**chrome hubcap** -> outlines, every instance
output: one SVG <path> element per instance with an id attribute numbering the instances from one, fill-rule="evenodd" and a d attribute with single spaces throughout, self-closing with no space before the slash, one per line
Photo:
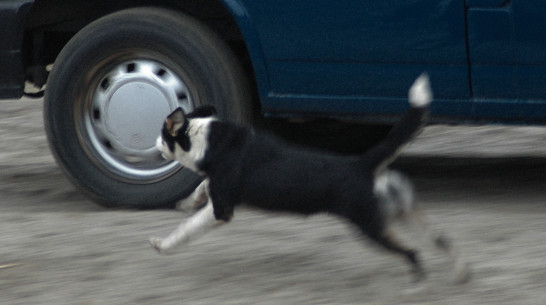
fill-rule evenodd
<path id="1" fill-rule="evenodd" d="M 159 134 L 164 120 L 169 113 L 178 107 L 182 107 L 186 111 L 192 111 L 193 105 L 189 91 L 184 81 L 172 71 L 155 61 L 140 59 L 122 62 L 106 73 L 100 80 L 84 116 L 84 123 L 92 149 L 98 154 L 98 161 L 117 174 L 133 180 L 141 180 L 160 179 L 169 175 L 178 170 L 180 166 L 175 162 L 164 161 L 155 147 L 155 141 Z"/>

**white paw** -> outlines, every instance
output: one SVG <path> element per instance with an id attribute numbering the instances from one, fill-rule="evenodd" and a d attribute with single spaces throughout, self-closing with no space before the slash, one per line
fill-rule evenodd
<path id="1" fill-rule="evenodd" d="M 164 242 L 162 238 L 154 237 L 153 237 L 149 239 L 150 246 L 151 245 L 158 253 L 163 254 L 170 254 L 168 253 L 170 249 L 170 248 L 164 246 Z"/>
<path id="2" fill-rule="evenodd" d="M 193 208 L 190 201 L 186 199 L 179 201 L 176 205 L 176 209 L 181 211 L 184 212 L 189 213 L 193 212 Z"/>
<path id="3" fill-rule="evenodd" d="M 192 213 L 196 211 L 197 210 L 195 206 L 196 206 L 195 201 L 189 198 L 185 198 L 187 199 L 180 200 L 176 205 L 176 209 L 187 213 Z"/>
<path id="4" fill-rule="evenodd" d="M 193 214 L 195 212 L 199 210 L 206 205 L 207 201 L 206 200 L 202 201 L 195 200 L 194 198 L 190 197 L 189 197 L 179 201 L 176 205 L 176 209 L 184 212 Z"/>
<path id="5" fill-rule="evenodd" d="M 409 100 L 412 107 L 424 107 L 428 106 L 431 102 L 433 97 L 428 75 L 424 73 L 417 78 L 411 87 L 409 91 Z"/>
<path id="6" fill-rule="evenodd" d="M 455 284 L 464 284 L 470 281 L 471 277 L 472 277 L 472 273 L 469 266 L 467 264 L 463 264 L 458 268 L 457 268 L 455 276 L 455 281 L 454 279 Z"/>

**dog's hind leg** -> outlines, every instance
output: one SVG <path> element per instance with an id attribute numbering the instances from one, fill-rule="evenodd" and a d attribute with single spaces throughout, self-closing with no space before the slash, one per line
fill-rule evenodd
<path id="1" fill-rule="evenodd" d="M 448 254 L 452 263 L 456 278 L 456 282 L 462 283 L 469 279 L 469 270 L 467 266 L 461 259 L 456 247 L 449 242 L 448 238 L 444 235 L 434 232 L 431 228 L 422 212 L 415 203 L 415 198 L 412 184 L 404 175 L 392 170 L 387 170 L 377 176 L 374 186 L 374 192 L 380 203 L 381 211 L 387 225 L 396 220 L 401 220 L 409 224 L 420 236 L 423 239 L 431 240 L 437 248 Z"/>
<path id="2" fill-rule="evenodd" d="M 414 281 L 418 282 L 425 279 L 426 275 L 424 270 L 419 259 L 417 251 L 412 249 L 409 249 L 402 245 L 400 241 L 396 238 L 393 232 L 389 230 L 387 230 L 378 234 L 374 233 L 365 232 L 370 238 L 378 243 L 386 249 L 390 251 L 400 255 L 405 258 L 409 262 L 412 267 L 412 273 L 414 276 Z"/>
<path id="3" fill-rule="evenodd" d="M 470 278 L 470 271 L 468 266 L 461 258 L 458 250 L 454 244 L 443 234 L 438 233 L 433 230 L 427 221 L 425 216 L 422 211 L 415 207 L 406 217 L 406 221 L 417 231 L 422 238 L 432 241 L 436 248 L 441 250 L 449 256 L 455 275 L 455 283 L 462 283 L 467 282 Z"/>
<path id="4" fill-rule="evenodd" d="M 218 218 L 215 215 L 213 205 L 211 201 L 209 200 L 205 207 L 180 224 L 178 228 L 165 238 L 151 238 L 150 243 L 157 251 L 163 254 L 167 253 L 180 243 L 186 243 L 192 239 L 202 235 L 214 228 L 227 222 Z"/>

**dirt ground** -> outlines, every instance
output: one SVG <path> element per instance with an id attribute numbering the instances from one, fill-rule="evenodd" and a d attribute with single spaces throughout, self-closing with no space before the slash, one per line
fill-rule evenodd
<path id="1" fill-rule="evenodd" d="M 148 246 L 148 237 L 168 234 L 187 215 L 178 211 L 109 210 L 99 207 L 80 194 L 60 172 L 48 150 L 42 125 L 42 101 L 38 100 L 0 101 L 0 304 L 251 304 L 545 304 L 546 294 L 546 127 L 429 127 L 395 164 L 414 180 L 420 200 L 435 226 L 452 237 L 473 270 L 473 279 L 465 285 L 454 285 L 444 256 L 421 242 L 409 242 L 422 249 L 429 277 L 424 285 L 411 284 L 407 266 L 400 260 L 360 239 L 350 228 L 338 219 L 325 215 L 302 218 L 289 215 L 269 214 L 244 208 L 237 210 L 233 222 L 205 236 L 171 256 L 159 256 Z"/>

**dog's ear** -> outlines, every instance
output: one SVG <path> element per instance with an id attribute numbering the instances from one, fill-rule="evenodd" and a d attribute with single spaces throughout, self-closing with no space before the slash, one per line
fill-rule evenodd
<path id="1" fill-rule="evenodd" d="M 165 126 L 167 130 L 171 136 L 175 137 L 177 136 L 179 131 L 183 128 L 186 123 L 187 120 L 183 110 L 179 107 L 168 116 L 165 122 Z"/>

